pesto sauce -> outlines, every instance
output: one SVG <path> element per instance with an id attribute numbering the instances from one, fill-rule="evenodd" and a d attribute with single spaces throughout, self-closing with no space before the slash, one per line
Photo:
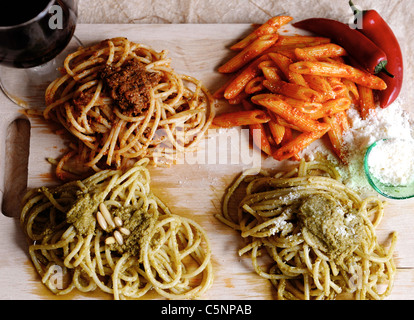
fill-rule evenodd
<path id="1" fill-rule="evenodd" d="M 353 252 L 363 238 L 363 223 L 362 219 L 355 210 L 343 205 L 331 197 L 317 194 L 309 196 L 302 204 L 299 209 L 298 218 L 301 225 L 310 234 L 313 241 L 321 246 L 330 259 L 338 262 Z"/>
<path id="2" fill-rule="evenodd" d="M 123 226 L 131 232 L 128 236 L 124 236 L 124 242 L 121 246 L 117 243 L 112 244 L 111 249 L 115 250 L 122 254 L 122 253 L 127 252 L 141 260 L 140 252 L 145 242 L 148 241 L 154 226 L 158 218 L 158 213 L 156 209 L 152 210 L 144 210 L 142 207 L 132 206 L 116 208 L 112 211 L 113 217 L 120 217 L 123 222 Z"/>
<path id="3" fill-rule="evenodd" d="M 126 252 L 137 257 L 140 261 L 140 252 L 143 245 L 148 239 L 158 218 L 158 212 L 156 208 L 151 206 L 149 210 L 136 206 L 130 206 L 110 209 L 112 217 L 119 217 L 123 223 L 123 227 L 130 231 L 130 235 L 123 235 L 123 244 L 115 243 L 111 245 L 110 249 L 121 254 Z M 66 222 L 73 225 L 76 230 L 80 235 L 85 236 L 95 233 L 96 229 L 99 225 L 96 221 L 96 214 L 99 209 L 99 204 L 103 201 L 101 193 L 82 192 L 78 191 L 76 195 L 76 199 L 71 205 L 69 210 L 66 214 Z M 104 237 L 111 236 L 116 229 L 108 225 L 104 233 Z"/>
<path id="4" fill-rule="evenodd" d="M 72 205 L 70 209 L 66 215 L 66 219 L 68 223 L 72 224 L 80 235 L 85 236 L 89 235 L 95 232 L 96 221 L 95 217 L 99 203 L 97 197 L 88 193 L 78 192 L 76 200 Z"/>

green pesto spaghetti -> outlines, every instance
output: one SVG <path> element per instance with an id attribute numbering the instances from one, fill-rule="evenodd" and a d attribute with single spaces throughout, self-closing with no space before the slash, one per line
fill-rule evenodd
<path id="1" fill-rule="evenodd" d="M 20 218 L 22 226 L 30 241 L 29 251 L 32 262 L 44 285 L 57 295 L 64 295 L 76 288 L 82 292 L 89 292 L 98 289 L 113 295 L 115 299 L 137 299 L 154 290 L 164 297 L 170 299 L 186 299 L 199 297 L 211 287 L 213 281 L 210 244 L 205 232 L 196 222 L 173 214 L 150 190 L 150 175 L 146 166 L 149 160 L 143 159 L 125 172 L 118 170 L 108 170 L 99 172 L 84 180 L 71 182 L 52 188 L 43 187 L 29 191 L 24 198 L 24 204 Z"/>
<path id="2" fill-rule="evenodd" d="M 298 299 L 302 300 L 346 298 L 365 299 L 382 299 L 391 293 L 396 270 L 393 258 L 393 253 L 398 234 L 393 233 L 390 248 L 387 250 L 377 242 L 375 231 L 383 216 L 384 204 L 377 198 L 362 199 L 357 193 L 344 185 L 334 167 L 317 162 L 302 162 L 291 170 L 270 175 L 266 170 L 256 175 L 257 170 L 243 172 L 229 188 L 223 199 L 222 215 L 216 215 L 219 220 L 238 231 L 247 243 L 239 252 L 239 256 L 250 253 L 254 270 L 262 277 L 270 280 L 276 290 L 278 299 Z M 270 266 L 264 262 L 272 261 Z"/>

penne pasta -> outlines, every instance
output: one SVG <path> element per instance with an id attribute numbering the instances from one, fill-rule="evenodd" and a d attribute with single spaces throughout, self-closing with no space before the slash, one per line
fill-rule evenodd
<path id="1" fill-rule="evenodd" d="M 324 130 L 326 128 L 326 124 L 318 122 L 302 112 L 295 108 L 291 106 L 287 103 L 270 94 L 264 94 L 252 97 L 252 102 L 260 105 L 275 113 L 284 119 L 288 122 L 293 124 L 298 127 L 302 131 L 308 132 Z"/>
<path id="2" fill-rule="evenodd" d="M 326 77 L 326 79 L 332 88 L 332 94 L 334 98 L 347 97 L 348 95 L 348 89 L 347 87 L 342 80 L 344 80 L 343 79 L 336 77 Z"/>
<path id="3" fill-rule="evenodd" d="M 324 44 L 310 47 L 298 48 L 295 49 L 295 53 L 296 57 L 300 60 L 310 60 L 315 59 L 317 60 L 325 58 L 331 58 L 343 56 L 348 55 L 344 48 L 336 44 L 330 43 L 326 43 L 328 44 Z"/>
<path id="4" fill-rule="evenodd" d="M 271 115 L 271 119 L 268 123 L 269 128 L 276 145 L 281 144 L 283 140 L 286 131 L 286 127 L 277 123 L 278 122 L 272 119 L 273 118 Z"/>
<path id="5" fill-rule="evenodd" d="M 316 110 L 320 108 L 322 108 L 322 103 L 316 102 L 309 102 L 302 100 L 295 99 L 287 96 L 278 94 L 274 94 L 274 97 L 278 99 L 282 100 L 286 102 L 290 105 L 297 108 L 305 110 L 307 110 L 307 112 L 311 112 Z"/>
<path id="6" fill-rule="evenodd" d="M 293 72 L 290 72 L 289 75 L 289 81 L 292 83 L 305 87 L 309 87 L 308 83 L 307 82 L 304 78 L 303 75 Z"/>
<path id="7" fill-rule="evenodd" d="M 343 129 L 339 120 L 334 116 L 329 116 L 324 118 L 324 121 L 329 124 L 331 128 L 328 133 L 329 139 L 332 145 L 334 152 L 343 163 L 346 163 L 346 158 L 344 152 L 342 148 L 343 139 L 342 138 L 343 133 Z"/>
<path id="8" fill-rule="evenodd" d="M 288 36 L 279 34 L 279 28 L 293 19 L 291 17 L 281 16 L 269 19 L 266 23 L 257 26 L 255 30 L 230 48 L 238 52 L 218 69 L 220 73 L 227 73 L 232 75 L 229 81 L 221 86 L 213 96 L 218 99 L 223 98 L 230 104 L 242 104 L 248 112 L 242 113 L 238 112 L 217 116 L 212 125 L 227 126 L 248 125 L 255 145 L 260 147 L 262 151 L 278 160 L 300 160 L 300 151 L 327 132 L 332 146 L 339 159 L 345 160 L 342 148 L 342 134 L 351 127 L 346 112 L 353 104 L 359 106 L 361 117 L 365 118 L 375 107 L 375 90 L 386 90 L 386 83 L 380 78 L 347 64 L 344 58 L 348 54 L 344 48 L 331 42 L 329 38 L 314 36 Z"/>
<path id="9" fill-rule="evenodd" d="M 272 153 L 272 149 L 267 135 L 266 130 L 263 124 L 251 124 L 253 125 L 249 125 L 249 132 L 252 138 L 254 144 L 266 154 L 270 156 Z M 247 100 L 243 100 L 242 104 L 245 110 L 253 110 L 254 106 L 249 102 Z"/>
<path id="10" fill-rule="evenodd" d="M 251 137 L 252 135 L 253 143 L 266 154 L 270 156 L 272 155 L 272 149 L 270 144 L 269 139 L 266 133 L 266 130 L 263 124 L 255 124 L 249 126 L 250 133 Z"/>
<path id="11" fill-rule="evenodd" d="M 233 99 L 242 92 L 247 84 L 253 79 L 261 74 L 261 70 L 259 68 L 260 63 L 269 59 L 267 55 L 263 55 L 252 62 L 247 66 L 229 83 L 224 92 L 224 98 L 229 99 Z"/>
<path id="12" fill-rule="evenodd" d="M 356 84 L 348 79 L 343 79 L 342 81 L 346 88 L 348 93 L 348 97 L 351 99 L 352 103 L 356 105 L 357 104 L 359 103 L 359 92 Z"/>
<path id="13" fill-rule="evenodd" d="M 345 132 L 349 130 L 350 128 L 350 126 L 347 115 L 345 111 L 341 111 L 343 112 L 339 112 L 334 115 L 340 125 L 342 129 L 342 132 Z"/>
<path id="14" fill-rule="evenodd" d="M 267 113 L 262 110 L 256 109 L 252 110 L 246 110 L 226 113 L 216 116 L 212 122 L 213 126 L 224 128 L 229 128 L 237 126 L 250 125 L 255 124 L 266 123 L 270 121 L 271 119 Z"/>
<path id="15" fill-rule="evenodd" d="M 233 50 L 242 50 L 259 37 L 264 35 L 273 34 L 277 32 L 279 28 L 293 20 L 293 18 L 289 16 L 276 16 L 278 17 L 273 17 L 267 21 L 267 22 L 260 26 L 246 37 L 234 45 L 229 49 Z"/>
<path id="16" fill-rule="evenodd" d="M 265 54 L 274 53 L 282 54 L 282 55 L 287 57 L 293 61 L 298 61 L 295 52 L 295 48 L 294 48 L 291 46 L 279 46 L 275 45 L 271 47 L 264 52 Z"/>
<path id="17" fill-rule="evenodd" d="M 340 99 L 336 99 L 330 100 L 322 104 L 322 107 L 314 111 L 310 112 L 307 113 L 306 110 L 300 110 L 303 112 L 313 119 L 320 119 L 329 116 L 331 116 L 337 113 L 348 110 L 350 108 L 351 104 L 351 100 L 347 98 L 338 98 Z"/>
<path id="18" fill-rule="evenodd" d="M 281 80 L 281 78 L 279 74 L 279 69 L 276 67 L 266 67 L 266 66 L 261 68 L 262 72 L 264 76 L 265 80 L 268 80 L 272 82 L 277 82 Z"/>
<path id="19" fill-rule="evenodd" d="M 285 80 L 302 86 L 307 87 L 307 84 L 303 76 L 297 73 L 290 71 L 289 66 L 293 63 L 291 59 L 279 53 L 269 53 L 268 55 L 275 63 L 283 73 L 285 77 Z"/>
<path id="20" fill-rule="evenodd" d="M 248 63 L 254 59 L 275 43 L 278 39 L 278 35 L 272 34 L 274 35 L 264 35 L 259 37 L 250 44 L 242 51 L 219 68 L 218 71 L 221 73 L 232 73 L 240 69 Z"/>
<path id="21" fill-rule="evenodd" d="M 224 98 L 224 93 L 226 89 L 232 81 L 236 78 L 237 74 L 234 74 L 222 85 L 213 93 L 213 98 L 217 99 L 221 99 Z"/>
<path id="22" fill-rule="evenodd" d="M 245 92 L 248 94 L 254 94 L 261 91 L 265 88 L 263 85 L 263 80 L 265 80 L 266 79 L 262 76 L 258 76 L 260 77 L 257 77 L 248 82 L 248 83 L 245 88 Z"/>
<path id="23" fill-rule="evenodd" d="M 249 94 L 244 91 L 242 91 L 236 96 L 235 97 L 228 100 L 228 103 L 232 105 L 239 105 L 244 100 L 248 98 Z"/>
<path id="24" fill-rule="evenodd" d="M 283 118 L 275 114 L 275 116 L 277 124 L 278 124 L 286 128 L 288 128 L 292 129 L 296 131 L 302 131 L 298 126 L 294 125 L 294 124 L 287 121 Z M 273 113 L 271 112 L 270 112 L 271 114 Z"/>
<path id="25" fill-rule="evenodd" d="M 323 101 L 323 95 L 320 93 L 310 88 L 306 87 L 296 84 L 283 81 L 273 82 L 267 80 L 263 80 L 263 85 L 273 93 L 280 94 L 284 95 L 288 97 L 309 102 L 319 102 Z"/>
<path id="26" fill-rule="evenodd" d="M 289 67 L 291 63 L 292 65 L 292 60 L 285 56 L 279 53 L 269 53 L 268 55 L 275 64 L 282 72 L 286 81 L 290 80 L 289 79 L 289 74 L 290 72 Z"/>
<path id="27" fill-rule="evenodd" d="M 334 99 L 336 96 L 335 92 L 333 91 L 332 87 L 326 77 L 319 76 L 313 75 L 303 75 L 303 77 L 307 83 L 310 88 L 320 93 L 321 93 L 323 101 Z"/>
<path id="28" fill-rule="evenodd" d="M 281 146 L 284 146 L 292 141 L 294 138 L 292 130 L 288 127 L 286 127 L 285 130 L 285 134 L 281 143 Z M 293 161 L 300 161 L 301 159 L 299 153 L 295 153 L 297 154 L 293 154 L 289 159 Z"/>
<path id="29" fill-rule="evenodd" d="M 386 83 L 380 78 L 376 76 L 342 63 L 321 62 L 305 61 L 300 61 L 290 65 L 290 71 L 302 74 L 307 74 L 323 76 L 330 77 L 334 77 L 345 78 L 351 80 L 357 84 L 373 89 L 379 90 L 383 90 L 387 88 Z"/>
<path id="30" fill-rule="evenodd" d="M 315 141 L 321 138 L 327 133 L 330 128 L 328 124 L 325 129 L 318 131 L 306 132 L 302 133 L 275 151 L 272 155 L 275 160 L 282 161 L 288 159 L 296 155 L 307 147 Z"/>
<path id="31" fill-rule="evenodd" d="M 307 45 L 311 46 L 329 43 L 332 41 L 328 38 L 323 37 L 307 36 L 280 36 L 278 42 L 277 41 L 277 46 L 285 46 L 289 45 L 292 46 L 303 45 Z"/>
<path id="32" fill-rule="evenodd" d="M 358 85 L 359 99 L 359 107 L 360 115 L 362 119 L 366 119 L 371 112 L 375 112 L 375 102 L 372 89 L 362 86 Z"/>

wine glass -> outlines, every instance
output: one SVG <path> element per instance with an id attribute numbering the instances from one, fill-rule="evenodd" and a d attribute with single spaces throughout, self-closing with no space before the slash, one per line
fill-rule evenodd
<path id="1" fill-rule="evenodd" d="M 21 0 L 9 2 L 7 9 L 0 10 L 0 87 L 6 96 L 21 107 L 27 107 L 35 103 L 43 103 L 43 93 L 47 84 L 58 76 L 57 66 L 61 65 L 69 50 L 73 50 L 74 46 L 78 46 L 82 44 L 74 35 L 77 19 L 77 12 L 78 0 Z"/>

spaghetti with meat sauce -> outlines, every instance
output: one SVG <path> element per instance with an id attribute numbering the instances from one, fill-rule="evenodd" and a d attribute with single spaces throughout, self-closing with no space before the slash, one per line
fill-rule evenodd
<path id="1" fill-rule="evenodd" d="M 199 142 L 205 135 L 214 117 L 214 101 L 210 94 L 200 81 L 190 76 L 177 74 L 171 66 L 171 60 L 165 51 L 158 52 L 148 46 L 132 42 L 125 38 L 112 38 L 88 47 L 81 47 L 66 57 L 62 71 L 62 76 L 51 83 L 45 93 L 46 107 L 43 113 L 44 119 L 50 119 L 62 125 L 75 139 L 70 145 L 70 150 L 58 161 L 50 160 L 57 165 L 56 174 L 61 180 L 72 176 L 79 177 L 79 162 L 86 168 L 98 171 L 109 168 L 121 168 L 128 165 L 129 161 L 147 157 L 157 165 L 170 165 L 186 152 L 195 151 Z M 77 166 L 70 166 L 71 161 L 76 161 Z"/>
<path id="2" fill-rule="evenodd" d="M 104 88 L 107 87 L 111 97 L 124 114 L 128 116 L 137 116 L 143 111 L 149 109 L 151 96 L 150 90 L 158 84 L 161 80 L 160 74 L 152 72 L 147 72 L 144 65 L 137 61 L 131 60 L 124 64 L 123 66 L 115 68 L 110 65 L 105 66 L 100 75 L 100 76 L 104 83 Z"/>

